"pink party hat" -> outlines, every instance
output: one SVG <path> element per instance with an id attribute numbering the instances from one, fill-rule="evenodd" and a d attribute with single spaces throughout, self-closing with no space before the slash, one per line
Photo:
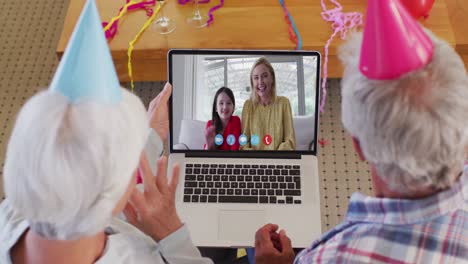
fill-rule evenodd
<path id="1" fill-rule="evenodd" d="M 367 14 L 360 59 L 360 70 L 368 79 L 385 80 L 395 79 L 405 74 L 423 67 L 431 60 L 434 47 L 430 39 L 425 33 L 420 25 L 411 16 L 398 0 L 368 0 Z"/>

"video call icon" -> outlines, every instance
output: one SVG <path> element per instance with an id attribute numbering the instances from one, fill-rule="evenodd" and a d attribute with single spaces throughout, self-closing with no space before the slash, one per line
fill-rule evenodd
<path id="1" fill-rule="evenodd" d="M 217 134 L 215 137 L 215 144 L 219 146 L 220 145 L 222 145 L 224 140 L 222 135 L 221 134 Z"/>
<path id="2" fill-rule="evenodd" d="M 269 145 L 272 143 L 272 136 L 268 134 L 264 136 L 263 140 L 264 144 L 268 146 Z"/>
<path id="3" fill-rule="evenodd" d="M 260 139 L 258 135 L 254 134 L 255 135 L 252 135 L 251 139 L 251 143 L 254 147 L 255 146 L 259 145 L 260 141 Z"/>
<path id="4" fill-rule="evenodd" d="M 246 145 L 248 141 L 248 139 L 246 135 L 245 134 L 241 134 L 239 137 L 239 144 L 242 146 Z"/>
<path id="5" fill-rule="evenodd" d="M 226 140 L 227 144 L 231 146 L 235 144 L 236 139 L 234 135 L 230 134 L 229 134 Z"/>

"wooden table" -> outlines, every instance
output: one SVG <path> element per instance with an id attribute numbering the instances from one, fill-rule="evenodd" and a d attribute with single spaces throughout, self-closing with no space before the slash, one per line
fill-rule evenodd
<path id="1" fill-rule="evenodd" d="M 462 57 L 465 63 L 466 70 L 468 67 L 468 0 L 445 0 L 447 7 L 449 16 L 454 34 L 455 38 L 455 48 Z"/>
<path id="2" fill-rule="evenodd" d="M 221 48 L 244 49 L 280 49 L 285 50 L 294 49 L 294 44 L 289 40 L 288 27 L 284 19 L 283 11 L 277 0 L 225 0 L 225 6 L 214 13 L 215 19 L 213 24 L 209 28 L 195 29 L 186 24 L 185 19 L 193 9 L 193 5 L 180 5 L 174 0 L 168 0 L 163 11 L 170 17 L 175 19 L 177 24 L 175 31 L 167 35 L 161 35 L 149 28 L 142 36 L 136 45 L 133 54 L 134 80 L 139 81 L 167 80 L 167 51 L 171 48 Z M 303 49 L 320 51 L 322 55 L 325 44 L 332 32 L 331 25 L 323 20 L 320 15 L 322 11 L 319 0 L 297 0 L 287 2 L 288 8 L 296 23 L 303 40 Z M 128 44 L 135 36 L 147 19 L 144 11 L 135 11 L 128 14 L 120 21 L 118 34 L 109 44 L 120 81 L 124 82 L 129 80 L 127 69 L 127 54 Z M 436 0 L 430 16 L 423 24 L 458 49 L 445 1 L 450 2 L 455 0 Z M 58 57 L 62 55 L 85 0 L 71 0 L 57 50 Z M 96 0 L 103 21 L 108 21 L 117 14 L 119 9 L 126 1 L 120 0 Z M 337 38 L 331 43 L 329 61 L 329 77 L 340 77 L 342 73 L 342 67 L 337 58 L 337 48 L 342 41 Z M 364 12 L 368 1 L 362 0 L 340 0 L 346 12 L 355 11 Z M 208 4 L 200 4 L 202 10 L 206 12 L 210 7 L 217 5 L 219 1 L 213 0 Z M 464 50 L 467 46 L 459 46 L 460 50 Z M 465 0 L 457 1 L 465 4 Z M 328 3 L 328 8 L 334 7 Z M 468 36 L 462 36 L 465 40 Z"/>

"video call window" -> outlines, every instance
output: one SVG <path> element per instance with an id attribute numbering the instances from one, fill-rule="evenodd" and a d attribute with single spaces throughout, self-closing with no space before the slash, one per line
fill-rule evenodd
<path id="1" fill-rule="evenodd" d="M 289 56 L 277 55 L 262 56 L 242 55 L 190 55 L 174 54 L 172 68 L 174 90 L 173 95 L 173 149 L 204 150 L 213 149 L 207 141 L 212 142 L 206 136 L 207 121 L 212 120 L 214 96 L 221 87 L 226 87 L 230 89 L 235 100 L 235 106 L 231 114 L 240 118 L 241 135 L 247 134 L 248 146 L 241 144 L 235 148 L 230 143 L 241 143 L 238 134 L 234 138 L 222 133 L 214 133 L 217 141 L 221 135 L 225 146 L 227 142 L 230 150 L 312 150 L 314 146 L 314 132 L 316 100 L 318 56 L 293 55 Z M 242 122 L 244 104 L 252 97 L 251 73 L 254 63 L 261 58 L 265 59 L 272 67 L 275 75 L 276 85 L 276 93 L 278 97 L 286 98 L 291 110 L 294 144 L 281 144 L 279 138 L 289 131 L 279 131 L 275 128 L 261 130 L 258 134 L 245 133 Z M 259 145 L 250 145 L 253 136 L 258 136 Z M 215 149 L 219 150 L 223 146 L 215 144 Z M 275 141 L 273 145 L 264 145 L 270 141 Z M 254 121 L 256 116 L 252 114 Z"/>
<path id="2" fill-rule="evenodd" d="M 298 57 L 281 57 L 277 56 L 270 59 L 269 60 L 275 71 L 277 81 L 278 95 L 286 96 L 290 99 L 292 110 L 294 115 L 310 115 L 314 114 L 315 105 L 316 65 L 316 57 L 304 57 L 303 61 Z M 207 93 L 214 95 L 219 87 L 225 86 L 230 88 L 234 93 L 236 100 L 236 109 L 234 113 L 240 116 L 245 99 L 250 96 L 250 81 L 249 76 L 252 65 L 259 57 L 234 57 L 230 58 L 215 56 L 207 56 L 202 60 L 203 70 L 199 72 L 201 78 L 205 85 L 196 90 L 206 90 Z M 197 103 L 199 107 L 196 109 L 195 118 L 204 120 L 211 117 L 211 111 Z M 308 64 L 311 67 L 303 67 Z M 199 102 L 201 99 L 194 99 Z M 303 77 L 305 81 L 300 81 Z M 238 103 L 237 98 L 240 98 Z"/>

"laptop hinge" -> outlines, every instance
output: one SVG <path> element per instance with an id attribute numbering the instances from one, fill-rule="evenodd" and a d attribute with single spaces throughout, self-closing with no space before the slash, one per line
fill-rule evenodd
<path id="1" fill-rule="evenodd" d="M 275 153 L 261 152 L 263 153 L 245 151 L 239 152 L 222 152 L 204 151 L 196 152 L 188 152 L 184 154 L 188 158 L 202 158 L 206 157 L 215 158 L 246 158 L 269 159 L 301 159 L 302 153 L 283 153 L 273 152 Z"/>

